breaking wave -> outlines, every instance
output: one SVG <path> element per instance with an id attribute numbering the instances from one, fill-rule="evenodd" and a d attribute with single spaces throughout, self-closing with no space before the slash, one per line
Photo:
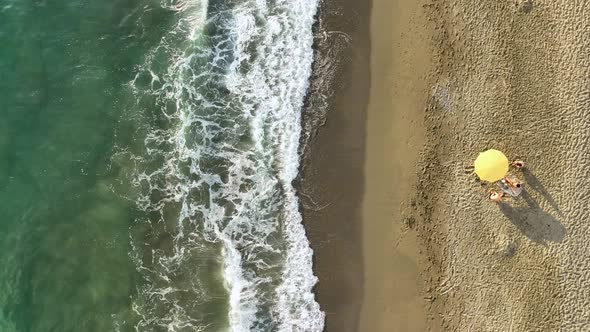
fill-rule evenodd
<path id="1" fill-rule="evenodd" d="M 312 28 L 318 0 L 280 1 L 258 0 L 211 2 L 169 0 L 160 5 L 171 14 L 170 28 L 148 55 L 128 87 L 132 101 L 126 116 L 135 125 L 134 145 L 120 148 L 114 157 L 121 165 L 128 165 L 131 192 L 125 195 L 138 206 L 139 213 L 131 230 L 132 256 L 144 280 L 133 300 L 133 310 L 139 318 L 135 330 L 199 331 L 210 330 L 253 331 L 322 331 L 325 317 L 311 291 L 318 279 L 312 274 L 312 251 L 305 235 L 293 182 L 298 172 L 302 109 L 312 65 Z"/>

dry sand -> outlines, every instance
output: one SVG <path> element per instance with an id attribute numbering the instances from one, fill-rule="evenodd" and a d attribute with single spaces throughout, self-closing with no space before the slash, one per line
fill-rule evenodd
<path id="1" fill-rule="evenodd" d="M 426 269 L 425 279 L 431 283 L 432 313 L 440 313 L 444 331 L 590 331 L 590 271 L 589 220 L 590 54 L 590 1 L 531 1 L 464 0 L 460 1 L 435 1 L 424 7 L 435 26 L 436 80 L 425 115 L 426 142 L 418 168 L 417 194 L 414 201 L 418 211 L 406 211 L 408 218 L 415 218 L 416 229 L 431 263 Z M 465 169 L 480 151 L 494 146 L 513 158 L 519 155 L 529 167 L 523 174 L 526 192 L 520 198 L 498 205 L 485 201 L 485 189 Z"/>

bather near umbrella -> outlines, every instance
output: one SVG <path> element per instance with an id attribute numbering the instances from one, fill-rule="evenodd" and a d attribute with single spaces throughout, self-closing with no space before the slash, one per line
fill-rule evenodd
<path id="1" fill-rule="evenodd" d="M 502 179 L 508 171 L 509 167 L 509 162 L 506 156 L 500 151 L 493 149 L 488 150 L 480 153 L 476 159 L 474 163 L 474 171 L 478 177 L 482 180 L 490 182 L 495 182 Z"/>

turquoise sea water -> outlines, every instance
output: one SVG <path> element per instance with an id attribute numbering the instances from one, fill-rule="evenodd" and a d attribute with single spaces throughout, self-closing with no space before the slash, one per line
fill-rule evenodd
<path id="1" fill-rule="evenodd" d="M 316 1 L 223 1 L 211 2 L 162 0 L 0 1 L 0 227 L 0 331 L 319 331 L 323 325 L 323 316 L 310 291 L 316 281 L 311 271 L 311 253 L 301 225 L 297 201 L 291 182 L 297 173 L 301 110 L 311 66 L 311 30 Z"/>
<path id="2" fill-rule="evenodd" d="M 133 70 L 143 51 L 158 40 L 157 35 L 171 15 L 162 10 L 156 10 L 151 14 L 156 26 L 146 26 L 146 38 L 130 38 L 138 29 L 130 21 L 124 22 L 125 15 L 140 3 L 133 1 L 97 1 L 75 2 L 40 1 L 3 1 L 0 13 L 0 33 L 2 44 L 0 51 L 0 149 L 1 251 L 1 304 L 0 331 L 110 331 L 116 319 L 133 324 L 130 302 L 141 279 L 129 255 L 129 226 L 133 219 L 134 209 L 130 202 L 118 198 L 110 188 L 118 175 L 109 166 L 114 142 L 116 125 L 124 110 L 121 106 L 121 85 L 133 78 Z"/>

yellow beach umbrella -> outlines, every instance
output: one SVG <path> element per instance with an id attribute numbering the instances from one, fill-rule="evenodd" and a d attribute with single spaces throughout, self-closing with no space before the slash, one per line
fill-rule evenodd
<path id="1" fill-rule="evenodd" d="M 503 178 L 507 172 L 509 168 L 509 162 L 506 156 L 500 151 L 493 149 L 488 150 L 480 153 L 474 163 L 474 170 L 478 177 L 484 181 L 493 182 L 497 181 Z"/>

